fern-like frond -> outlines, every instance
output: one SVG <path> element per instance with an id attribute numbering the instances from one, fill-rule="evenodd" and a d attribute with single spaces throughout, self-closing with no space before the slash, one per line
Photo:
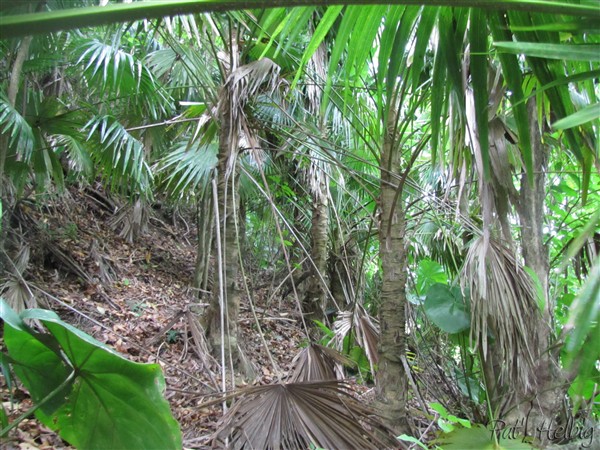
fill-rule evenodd
<path id="1" fill-rule="evenodd" d="M 134 99 L 133 105 L 140 108 L 138 112 L 149 112 L 154 120 L 174 110 L 172 100 L 145 65 L 131 54 L 118 47 L 117 43 L 107 44 L 95 39 L 86 39 L 75 44 L 76 65 L 81 65 L 84 75 L 87 79 L 87 86 L 93 91 L 98 90 L 100 93 L 118 97 L 130 97 Z"/>

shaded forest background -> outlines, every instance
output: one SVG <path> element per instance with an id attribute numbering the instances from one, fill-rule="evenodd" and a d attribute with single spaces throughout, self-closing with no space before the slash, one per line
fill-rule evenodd
<path id="1" fill-rule="evenodd" d="M 43 307 L 137 362 L 160 362 L 166 378 L 166 397 L 183 433 L 183 446 L 200 448 L 214 442 L 259 448 L 371 448 L 437 445 L 443 448 L 528 448 L 597 442 L 600 290 L 600 165 L 598 160 L 600 11 L 596 2 L 493 2 L 455 7 L 441 0 L 438 5 L 322 5 L 257 9 L 252 1 L 236 9 L 175 1 L 170 4 L 91 2 L 72 0 L 2 4 L 2 89 L 0 100 L 1 295 L 13 311 Z M 3 429 L 30 405 L 26 388 L 15 383 L 8 366 L 28 365 L 3 344 Z M 25 421 L 7 435 L 9 440 L 48 448 L 63 444 L 33 421 Z M 529 422 L 512 435 L 510 426 L 526 417 Z M 232 393 L 238 399 L 229 405 L 219 392 Z"/>

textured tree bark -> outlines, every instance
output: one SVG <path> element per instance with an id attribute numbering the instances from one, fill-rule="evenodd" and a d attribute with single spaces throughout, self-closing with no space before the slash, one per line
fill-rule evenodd
<path id="1" fill-rule="evenodd" d="M 323 321 L 326 298 L 326 285 L 324 282 L 327 276 L 327 252 L 329 219 L 328 210 L 328 201 L 326 191 L 325 180 L 318 184 L 321 191 L 313 196 L 313 202 L 311 233 L 311 258 L 314 264 L 311 268 L 311 274 L 308 280 L 308 284 L 304 300 L 304 313 L 307 320 L 307 324 L 311 324 L 313 320 Z"/>
<path id="2" fill-rule="evenodd" d="M 212 245 L 214 220 L 211 187 L 209 183 L 203 190 L 202 196 L 197 202 L 196 220 L 197 226 L 197 251 L 193 287 L 198 290 L 197 295 L 198 298 L 205 298 L 204 294 L 213 288 L 212 283 L 209 283 L 210 279 L 210 258 Z"/>
<path id="3" fill-rule="evenodd" d="M 325 321 L 325 307 L 327 299 L 327 269 L 329 220 L 328 207 L 328 182 L 326 173 L 318 160 L 312 160 L 309 172 L 312 179 L 309 183 L 309 189 L 312 193 L 313 200 L 311 232 L 311 255 L 312 263 L 310 267 L 311 274 L 308 281 L 303 303 L 303 308 L 307 324 L 311 325 L 313 320 Z M 321 82 L 326 79 L 327 55 L 326 45 L 321 44 L 310 59 L 308 64 L 310 72 L 317 82 Z M 316 119 L 320 130 L 324 130 L 323 117 L 320 110 L 322 94 L 321 88 L 310 82 L 307 88 L 308 109 Z"/>
<path id="4" fill-rule="evenodd" d="M 520 389 L 516 395 L 517 407 L 510 415 L 528 418 L 530 432 L 543 423 L 547 424 L 561 420 L 559 416 L 564 395 L 563 381 L 556 354 L 549 350 L 554 346 L 553 337 L 552 312 L 555 306 L 550 303 L 548 275 L 549 269 L 548 250 L 544 244 L 543 236 L 545 187 L 546 177 L 545 173 L 548 156 L 547 150 L 542 143 L 538 124 L 535 100 L 531 99 L 527 104 L 530 120 L 530 135 L 534 165 L 533 183 L 529 182 L 525 173 L 522 176 L 517 210 L 521 226 L 522 252 L 525 264 L 535 272 L 541 284 L 544 297 L 544 306 L 535 325 L 540 346 L 533 389 L 526 390 Z"/>
<path id="5" fill-rule="evenodd" d="M 219 263 L 219 258 L 215 258 L 215 283 L 220 278 L 216 275 L 222 270 L 223 289 L 214 288 L 211 303 L 206 312 L 205 321 L 208 336 L 214 352 L 218 355 L 222 344 L 225 348 L 226 361 L 232 360 L 237 370 L 240 356 L 238 349 L 238 320 L 241 296 L 241 291 L 238 280 L 239 264 L 238 246 L 235 226 L 236 222 L 234 214 L 238 214 L 238 178 L 236 166 L 237 154 L 237 142 L 232 142 L 232 120 L 229 107 L 226 103 L 230 101 L 229 94 L 224 92 L 223 104 L 220 109 L 220 121 L 221 125 L 218 156 L 217 175 L 217 189 L 219 220 L 219 233 L 221 240 L 222 268 Z M 220 301 L 224 301 L 224 341 L 222 335 Z M 224 299 L 220 298 L 222 290 Z"/>
<path id="6" fill-rule="evenodd" d="M 384 141 L 381 158 L 381 195 L 380 202 L 381 218 L 379 228 L 380 254 L 383 276 L 380 311 L 380 335 L 379 364 L 377 374 L 377 387 L 378 401 L 382 416 L 388 426 L 398 433 L 411 433 L 407 418 L 407 401 L 408 383 L 401 357 L 406 354 L 406 339 L 405 316 L 407 267 L 406 248 L 404 244 L 405 230 L 405 219 L 401 196 L 397 194 L 401 174 L 400 165 L 400 152 L 396 145 L 393 132 L 395 125 L 395 115 L 390 113 L 387 132 Z"/>

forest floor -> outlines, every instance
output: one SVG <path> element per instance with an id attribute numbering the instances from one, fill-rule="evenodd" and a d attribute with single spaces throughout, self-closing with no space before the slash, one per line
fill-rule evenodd
<path id="1" fill-rule="evenodd" d="M 181 428 L 186 449 L 207 447 L 223 413 L 219 406 L 203 407 L 203 403 L 213 399 L 210 393 L 219 391 L 218 381 L 220 377 L 217 364 L 206 357 L 197 338 L 198 317 L 202 310 L 197 296 L 191 288 L 196 257 L 194 220 L 176 210 L 155 210 L 151 213 L 147 230 L 133 244 L 119 236 L 120 228 L 114 226 L 116 204 L 99 188 L 71 189 L 66 199 L 45 199 L 43 207 L 21 204 L 18 220 L 21 232 L 30 247 L 30 260 L 24 278 L 39 307 L 53 310 L 65 321 L 83 330 L 98 340 L 111 346 L 132 361 L 161 364 L 167 384 L 165 395 Z M 277 296 L 272 270 L 247 274 L 253 304 L 269 350 L 263 345 L 246 295 L 241 310 L 240 327 L 247 354 L 257 372 L 252 384 L 265 384 L 278 379 L 289 371 L 294 356 L 301 350 L 305 337 L 294 302 Z M 25 450 L 71 448 L 54 433 L 32 417 L 22 421 L 3 443 L 3 447 Z M 0 374 L 0 395 L 11 422 L 33 405 L 26 391 L 21 385 L 9 393 L 5 379 Z M 368 395 L 369 388 L 357 385 L 357 390 Z M 276 364 L 274 368 L 266 351 L 271 353 Z"/>

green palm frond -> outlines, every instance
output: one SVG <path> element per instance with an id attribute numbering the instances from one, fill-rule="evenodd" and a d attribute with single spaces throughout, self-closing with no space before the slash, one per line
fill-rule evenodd
<path id="1" fill-rule="evenodd" d="M 129 187 L 131 191 L 136 191 L 141 194 L 151 195 L 150 187 L 153 180 L 152 172 L 146 161 L 143 144 L 128 132 L 121 123 L 111 116 L 98 116 L 93 118 L 85 125 L 84 129 L 87 133 L 87 140 L 92 158 L 99 165 L 99 170 L 112 188 L 124 190 Z"/>
<path id="2" fill-rule="evenodd" d="M 11 148 L 15 149 L 23 160 L 28 161 L 30 158 L 34 148 L 36 140 L 32 127 L 22 115 L 8 102 L 3 94 L 0 98 L 0 127 L 1 132 L 9 136 L 9 144 Z"/>
<path id="3" fill-rule="evenodd" d="M 209 183 L 211 175 L 217 164 L 217 153 L 218 149 L 216 144 L 199 145 L 198 143 L 192 143 L 185 141 L 181 141 L 175 145 L 167 155 L 156 164 L 157 171 L 161 176 L 164 187 L 175 198 L 181 198 L 188 197 Z"/>
<path id="4" fill-rule="evenodd" d="M 160 2 L 136 2 L 124 4 L 114 4 L 102 7 L 95 6 L 84 8 L 74 8 L 57 11 L 43 12 L 31 14 L 4 15 L 0 17 L 0 26 L 4 28 L 3 34 L 7 38 L 25 35 L 32 30 L 36 33 L 47 33 L 55 31 L 145 19 L 174 16 L 184 14 L 213 12 L 245 9 L 274 7 L 272 1 L 261 0 L 200 2 L 193 0 L 173 0 Z M 596 5 L 591 2 L 587 4 L 582 4 L 563 1 L 541 1 L 537 0 L 517 1 L 509 1 L 487 0 L 476 3 L 483 8 L 502 11 L 513 9 L 524 11 L 546 12 L 590 18 L 597 20 L 600 14 Z M 429 3 L 436 5 L 457 6 L 456 0 L 436 0 Z M 298 5 L 295 0 L 290 0 L 277 3 L 281 7 Z"/>
<path id="5" fill-rule="evenodd" d="M 88 178 L 92 176 L 94 172 L 94 165 L 92 157 L 83 139 L 78 139 L 77 137 L 69 135 L 61 135 L 56 138 L 56 147 L 58 152 L 65 152 L 67 156 L 68 160 L 69 169 L 74 171 Z"/>
<path id="6" fill-rule="evenodd" d="M 280 384 L 253 387 L 243 391 L 241 396 L 224 418 L 215 435 L 215 444 L 222 443 L 228 438 L 228 448 L 235 449 L 249 448 L 270 450 L 279 449 L 305 449 L 312 445 L 319 448 L 336 449 L 369 449 L 396 448 L 400 444 L 387 429 L 377 420 L 373 410 L 361 404 L 349 394 L 349 387 L 346 383 L 337 381 Z"/>
<path id="7" fill-rule="evenodd" d="M 80 65 L 87 80 L 88 89 L 94 90 L 117 97 L 130 97 L 137 100 L 132 103 L 137 107 L 144 106 L 140 112 L 148 111 L 155 120 L 173 109 L 172 101 L 147 67 L 139 60 L 119 47 L 118 42 L 107 44 L 96 39 L 85 39 L 74 43 L 73 53 L 76 57 L 75 64 Z"/>
<path id="8" fill-rule="evenodd" d="M 172 96 L 187 100 L 198 96 L 212 102 L 216 98 L 217 88 L 217 82 L 220 77 L 216 65 L 211 62 L 204 52 L 197 52 L 195 44 L 189 47 L 182 44 L 172 36 L 168 35 L 165 38 L 167 47 L 158 49 L 147 56 L 145 62 L 156 78 L 161 80 L 166 86 L 170 87 Z"/>

